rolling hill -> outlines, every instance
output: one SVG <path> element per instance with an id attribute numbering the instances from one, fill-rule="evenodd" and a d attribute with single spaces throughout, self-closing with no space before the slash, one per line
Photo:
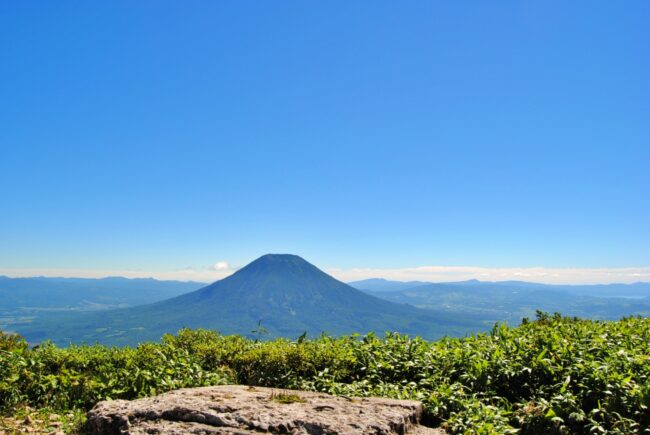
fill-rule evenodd
<path id="1" fill-rule="evenodd" d="M 261 325 L 270 337 L 279 336 L 296 337 L 305 332 L 313 336 L 323 332 L 334 335 L 358 333 L 394 331 L 420 335 L 432 339 L 447 335 L 461 335 L 484 326 L 465 319 L 432 310 L 422 310 L 409 305 L 390 302 L 367 294 L 333 278 L 298 256 L 281 254 L 269 254 L 259 258 L 230 276 L 196 291 L 149 305 L 94 313 L 79 313 L 63 315 L 54 313 L 16 329 L 32 343 L 50 339 L 59 344 L 86 342 L 97 342 L 111 344 L 133 344 L 141 341 L 158 339 L 165 333 L 174 332 L 183 327 L 215 329 L 223 333 L 249 335 Z"/>

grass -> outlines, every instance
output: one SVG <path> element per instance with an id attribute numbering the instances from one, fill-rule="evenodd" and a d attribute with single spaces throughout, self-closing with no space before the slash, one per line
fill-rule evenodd
<path id="1" fill-rule="evenodd" d="M 305 399 L 294 393 L 278 392 L 280 393 L 272 392 L 269 398 L 269 400 L 279 403 L 283 404 L 300 403 L 306 403 Z"/>
<path id="2" fill-rule="evenodd" d="M 57 411 L 48 407 L 38 409 L 34 409 L 27 406 L 19 406 L 12 410 L 11 415 L 4 415 L 0 416 L 0 433 L 15 435 L 28 433 L 61 434 L 81 434 L 86 419 L 84 410 L 67 410 Z"/>

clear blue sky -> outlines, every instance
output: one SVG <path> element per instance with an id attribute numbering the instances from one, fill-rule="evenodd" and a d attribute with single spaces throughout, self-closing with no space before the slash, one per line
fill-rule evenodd
<path id="1" fill-rule="evenodd" d="M 0 268 L 72 268 L 165 270 L 223 260 L 238 266 L 266 252 L 295 252 L 324 267 L 401 267 L 433 264 L 496 267 L 624 267 L 650 264 L 650 1 L 439 2 L 325 1 L 319 2 L 3 1 L 0 12 Z"/>

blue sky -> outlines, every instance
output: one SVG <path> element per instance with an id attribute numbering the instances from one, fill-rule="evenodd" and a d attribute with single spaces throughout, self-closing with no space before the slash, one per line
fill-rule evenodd
<path id="1" fill-rule="evenodd" d="M 21 2 L 0 3 L 0 271 L 129 270 L 160 274 L 183 269 L 206 270 L 219 261 L 238 267 L 266 252 L 294 252 L 325 268 L 381 270 L 431 266 L 473 266 L 487 268 L 649 268 L 650 255 L 650 2 L 503 2 L 191 2 Z"/>

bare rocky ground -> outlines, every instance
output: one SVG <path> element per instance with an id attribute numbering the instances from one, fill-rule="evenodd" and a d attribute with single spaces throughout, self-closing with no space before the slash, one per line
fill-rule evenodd
<path id="1" fill-rule="evenodd" d="M 445 434 L 442 430 L 429 428 L 419 424 L 423 409 L 420 402 L 377 398 L 346 398 L 311 392 L 240 386 L 217 386 L 176 390 L 157 396 L 131 401 L 120 400 L 99 402 L 87 415 L 86 429 L 88 433 L 102 435 L 122 434 L 251 434 L 258 433 L 303 434 Z"/>

